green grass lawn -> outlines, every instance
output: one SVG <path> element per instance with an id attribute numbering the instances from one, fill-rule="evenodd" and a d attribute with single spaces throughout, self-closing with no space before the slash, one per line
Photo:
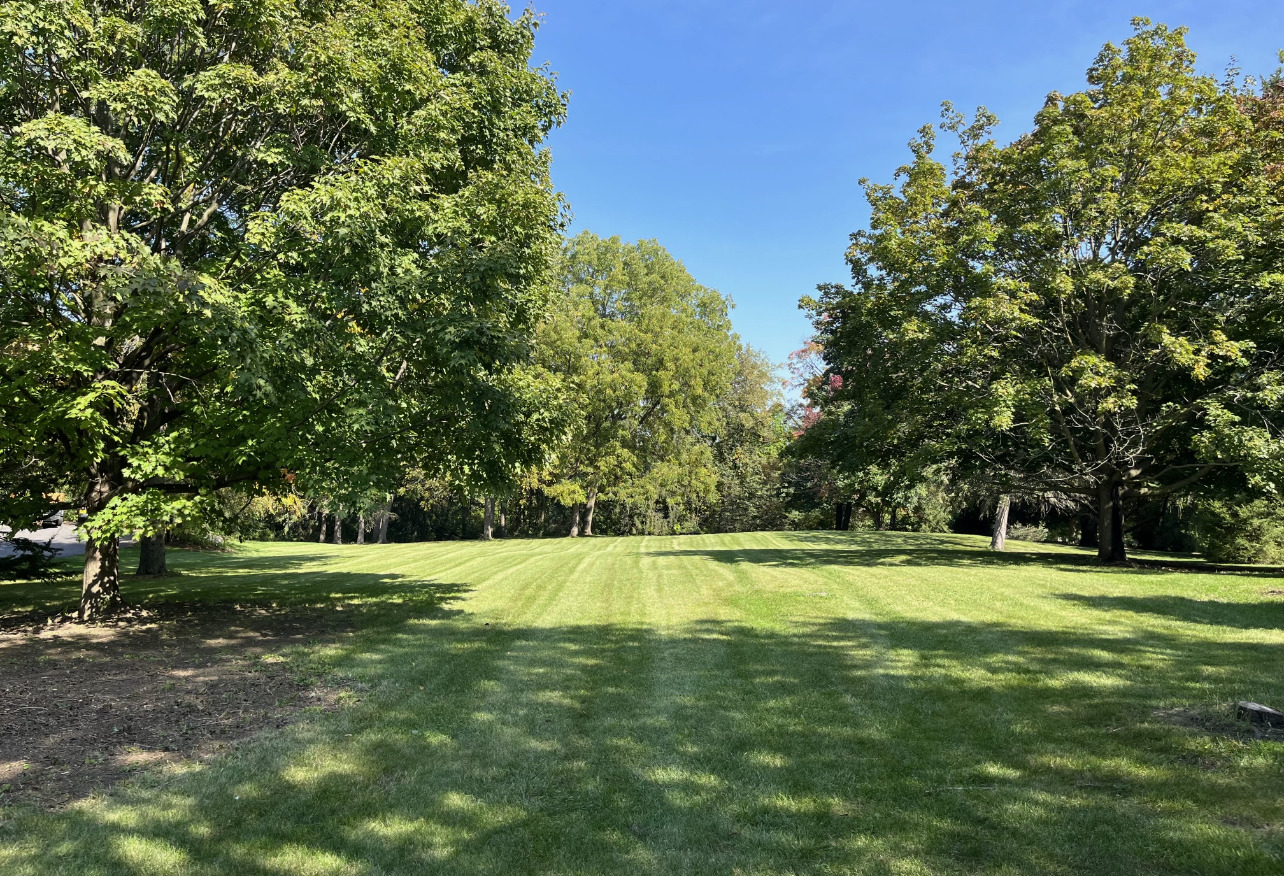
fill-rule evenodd
<path id="1" fill-rule="evenodd" d="M 225 555 L 175 554 L 176 577 L 145 583 L 126 579 L 129 598 L 334 603 L 365 613 L 359 633 L 294 655 L 361 691 L 361 703 L 244 744 L 228 757 L 179 775 L 148 775 L 57 814 L 6 811 L 0 831 L 0 872 L 7 874 L 725 874 L 1284 874 L 1284 742 L 1246 736 L 1225 716 L 1239 698 L 1284 706 L 1284 597 L 1284 579 L 1233 574 L 1098 569 L 1078 550 L 1016 544 L 1008 555 L 991 555 L 980 538 L 905 534 L 777 534 L 367 546 L 249 545 Z M 72 591 L 0 586 L 0 615 L 72 598 Z"/>

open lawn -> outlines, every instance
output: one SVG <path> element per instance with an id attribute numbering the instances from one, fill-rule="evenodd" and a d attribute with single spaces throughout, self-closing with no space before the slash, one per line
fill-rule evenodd
<path id="1" fill-rule="evenodd" d="M 287 658 L 356 692 L 355 703 L 255 737 L 224 756 L 182 771 L 153 772 L 53 814 L 7 805 L 0 828 L 0 874 L 631 874 L 1284 874 L 1284 739 L 1256 737 L 1228 717 L 1235 699 L 1284 705 L 1284 579 L 1252 575 L 1095 568 L 1081 551 L 1015 543 L 1008 555 L 991 555 L 980 538 L 905 534 L 773 534 L 370 546 L 246 545 L 229 554 L 173 554 L 174 578 L 125 582 L 127 599 L 320 604 L 355 613 L 356 629 L 318 644 L 286 645 Z M 72 601 L 74 587 L 0 586 L 0 615 Z"/>

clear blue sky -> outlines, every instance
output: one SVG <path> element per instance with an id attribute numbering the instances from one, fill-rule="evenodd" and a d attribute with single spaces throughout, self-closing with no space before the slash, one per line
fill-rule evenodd
<path id="1" fill-rule="evenodd" d="M 1104 42 L 1126 39 L 1133 15 L 1187 27 L 1202 70 L 1220 74 L 1234 56 L 1246 73 L 1268 73 L 1278 67 L 1278 50 L 1284 47 L 1284 4 L 1276 0 L 1201 0 L 1127 3 L 1085 0 L 838 2 L 819 0 L 532 0 L 543 17 L 534 59 L 548 61 L 571 96 L 568 123 L 552 137 L 555 185 L 566 194 L 575 215 L 573 230 L 660 240 L 703 283 L 734 297 L 734 323 L 741 336 L 779 363 L 809 332 L 796 300 L 820 282 L 849 280 L 843 257 L 849 234 L 863 225 L 868 213 L 857 181 L 863 176 L 886 182 L 908 155 L 905 145 L 919 125 L 939 120 L 939 103 L 947 98 L 966 111 L 985 104 L 1003 120 L 997 135 L 1006 140 L 1026 130 L 1048 91 L 1079 91 L 1085 71 Z"/>

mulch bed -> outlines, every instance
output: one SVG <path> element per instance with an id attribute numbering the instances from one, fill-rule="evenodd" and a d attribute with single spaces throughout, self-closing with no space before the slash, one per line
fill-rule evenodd
<path id="1" fill-rule="evenodd" d="M 0 618 L 0 805 L 27 804 L 54 809 L 104 789 L 140 769 L 207 759 L 227 750 L 234 742 L 263 730 L 284 726 L 307 708 L 336 709 L 340 690 L 302 677 L 277 652 L 286 646 L 336 638 L 354 625 L 352 614 L 313 608 L 276 609 L 256 606 L 167 604 L 155 610 L 131 609 L 104 623 L 80 624 L 65 616 Z"/>

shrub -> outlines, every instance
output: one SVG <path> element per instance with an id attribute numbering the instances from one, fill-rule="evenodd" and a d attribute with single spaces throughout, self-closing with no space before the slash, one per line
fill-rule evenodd
<path id="1" fill-rule="evenodd" d="M 1276 500 L 1260 499 L 1244 503 L 1221 501 L 1208 501 L 1201 504 L 1196 515 L 1195 524 L 1199 545 L 1206 559 L 1219 563 L 1270 564 L 1284 563 L 1284 507 Z"/>

